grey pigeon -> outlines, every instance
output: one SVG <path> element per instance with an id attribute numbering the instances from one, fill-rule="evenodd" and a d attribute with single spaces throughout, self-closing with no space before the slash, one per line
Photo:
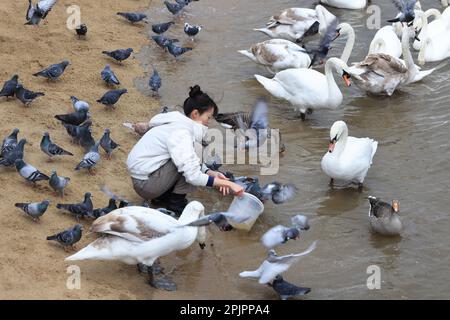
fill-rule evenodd
<path id="1" fill-rule="evenodd" d="M 0 158 L 3 158 L 4 156 L 5 155 L 13 150 L 17 145 L 17 136 L 19 132 L 19 128 L 15 128 L 10 135 L 3 140 L 0 154 Z"/>
<path id="2" fill-rule="evenodd" d="M 74 96 L 69 97 L 71 98 L 72 104 L 75 111 L 76 112 L 78 112 L 82 110 L 89 111 L 90 106 L 89 105 L 86 101 L 81 100 Z"/>
<path id="3" fill-rule="evenodd" d="M 311 290 L 311 288 L 299 287 L 284 280 L 282 276 L 278 274 L 270 285 L 279 296 L 281 300 L 286 300 L 290 298 L 301 296 L 308 294 Z"/>
<path id="4" fill-rule="evenodd" d="M 88 31 L 88 29 L 86 25 L 86 24 L 82 23 L 84 24 L 81 24 L 75 28 L 76 33 L 78 36 L 78 38 L 85 37 Z"/>
<path id="5" fill-rule="evenodd" d="M 370 204 L 369 219 L 370 227 L 372 231 L 379 234 L 387 236 L 395 236 L 399 235 L 402 229 L 402 225 L 399 214 L 399 204 L 397 200 L 393 200 L 391 204 L 385 202 L 378 198 L 369 195 L 368 199 Z"/>
<path id="6" fill-rule="evenodd" d="M 123 61 L 129 58 L 134 49 L 130 48 L 127 48 L 129 49 L 119 49 L 112 51 L 102 51 L 102 53 L 114 59 L 119 62 Z"/>
<path id="7" fill-rule="evenodd" d="M 119 208 L 121 208 L 131 206 L 135 206 L 134 204 L 127 200 L 114 194 L 113 192 L 104 185 L 101 187 L 101 191 L 108 195 L 110 198 L 111 199 L 115 199 L 113 200 L 119 201 Z"/>
<path id="8" fill-rule="evenodd" d="M 0 165 L 4 166 L 11 167 L 15 165 L 16 160 L 23 159 L 24 151 L 24 147 L 25 143 L 27 143 L 26 139 L 21 139 L 14 148 L 10 151 L 4 154 L 2 159 L 0 161 Z"/>
<path id="9" fill-rule="evenodd" d="M 83 159 L 75 168 L 76 172 L 77 171 L 83 168 L 88 170 L 90 174 L 95 174 L 94 169 L 96 165 L 100 162 L 100 156 L 98 148 L 99 148 L 100 141 L 99 141 L 95 143 L 95 144 L 91 149 L 91 150 L 84 155 Z"/>
<path id="10" fill-rule="evenodd" d="M 127 20 L 132 23 L 136 23 L 144 20 L 145 24 L 149 22 L 143 19 L 147 19 L 147 15 L 142 13 L 128 12 L 117 12 L 117 15 L 124 17 Z"/>
<path id="11" fill-rule="evenodd" d="M 149 86 L 154 93 L 158 94 L 158 92 L 161 86 L 162 82 L 161 78 L 156 68 L 153 65 L 153 73 L 149 80 Z"/>
<path id="12" fill-rule="evenodd" d="M 119 145 L 112 140 L 110 136 L 110 128 L 109 130 L 108 128 L 104 130 L 104 134 L 100 140 L 100 146 L 104 149 L 107 154 L 107 158 L 110 159 L 111 159 L 111 155 L 113 150 L 117 148 Z"/>
<path id="13" fill-rule="evenodd" d="M 309 230 L 309 226 L 307 217 L 302 215 L 297 215 L 291 219 L 292 227 L 287 227 L 280 225 L 275 226 L 270 229 L 261 237 L 261 241 L 266 248 L 272 249 L 280 245 L 285 243 L 290 240 L 296 240 L 300 237 L 300 232 L 303 231 Z"/>
<path id="14" fill-rule="evenodd" d="M 12 78 L 4 83 L 3 87 L 0 92 L 0 97 L 6 97 L 8 100 L 9 98 L 10 97 L 14 97 L 17 85 L 18 85 L 18 76 L 16 73 Z"/>
<path id="15" fill-rule="evenodd" d="M 111 69 L 109 64 L 107 64 L 101 73 L 102 80 L 106 82 L 107 85 L 119 85 L 120 83 L 117 77 Z"/>
<path id="16" fill-rule="evenodd" d="M 89 214 L 89 217 L 96 219 L 109 213 L 116 209 L 117 209 L 116 200 L 114 199 L 110 199 L 107 207 L 97 209 L 93 210 L 92 214 Z"/>
<path id="17" fill-rule="evenodd" d="M 83 126 L 79 126 L 81 127 L 80 134 L 78 139 L 78 143 L 82 146 L 85 151 L 86 152 L 90 150 L 95 144 L 95 141 L 93 137 L 92 136 L 92 129 L 90 128 L 85 129 Z"/>
<path id="18" fill-rule="evenodd" d="M 340 35 L 339 30 L 337 30 L 338 21 L 335 17 L 328 26 L 324 35 L 321 37 L 318 49 L 312 50 L 307 50 L 308 53 L 313 54 L 313 58 L 311 60 L 310 67 L 314 65 L 318 62 L 319 64 L 323 64 L 328 54 L 331 49 L 331 43 Z"/>
<path id="19" fill-rule="evenodd" d="M 83 217 L 91 215 L 93 210 L 93 206 L 91 198 L 91 194 L 90 192 L 86 192 L 84 196 L 84 198 L 83 202 L 74 204 L 58 204 L 55 206 L 59 209 L 67 211 L 74 215 L 75 215 L 78 221 L 80 217 Z"/>
<path id="20" fill-rule="evenodd" d="M 261 193 L 264 200 L 272 200 L 276 204 L 281 204 L 293 198 L 297 191 L 297 188 L 292 184 L 286 184 L 284 185 L 280 183 L 275 181 L 266 185 L 261 189 Z"/>
<path id="21" fill-rule="evenodd" d="M 52 142 L 51 140 L 48 132 L 45 132 L 41 141 L 40 146 L 41 150 L 46 154 L 52 159 L 52 157 L 57 156 L 68 155 L 72 156 L 74 155 L 70 152 L 65 150 L 60 147 Z"/>
<path id="22" fill-rule="evenodd" d="M 167 50 L 167 46 L 172 43 L 179 42 L 179 40 L 177 39 L 170 39 L 160 35 L 156 36 L 154 35 L 150 37 L 156 42 L 158 46 L 165 50 Z"/>
<path id="23" fill-rule="evenodd" d="M 242 115 L 242 113 L 236 113 L 235 119 L 239 129 L 242 135 L 246 137 L 246 140 L 244 144 L 239 147 L 242 148 L 248 149 L 258 147 L 265 142 L 269 134 L 268 111 L 268 106 L 265 100 L 261 99 L 260 98 L 254 106 L 249 118 Z"/>
<path id="24" fill-rule="evenodd" d="M 229 212 L 216 212 L 218 213 L 213 213 L 205 216 L 186 225 L 187 226 L 203 226 L 208 225 L 214 222 L 218 227 L 222 231 L 229 231 L 234 228 L 227 222 L 230 220 L 237 223 L 242 223 L 246 221 L 252 217 L 249 215 L 237 215 L 233 213 Z"/>
<path id="25" fill-rule="evenodd" d="M 69 64 L 69 61 L 65 60 L 60 63 L 51 65 L 45 69 L 43 70 L 33 74 L 33 76 L 41 76 L 48 79 L 49 80 L 57 80 L 64 72 L 66 68 Z"/>
<path id="26" fill-rule="evenodd" d="M 259 279 L 259 284 L 266 284 L 270 283 L 275 279 L 277 275 L 281 274 L 289 269 L 291 265 L 310 253 L 315 250 L 317 241 L 314 241 L 313 244 L 308 247 L 308 249 L 303 252 L 296 254 L 291 254 L 282 256 L 278 256 L 274 250 L 270 250 L 266 259 L 260 266 L 259 268 L 253 271 L 244 271 L 239 274 L 240 277 L 247 278 L 247 277 Z"/>
<path id="27" fill-rule="evenodd" d="M 31 217 L 32 217 L 33 221 L 38 221 L 40 218 L 46 211 L 50 203 L 50 201 L 49 200 L 45 200 L 41 202 L 31 203 L 15 203 L 15 207 L 17 207 L 24 211 L 25 213 Z"/>
<path id="28" fill-rule="evenodd" d="M 97 100 L 97 102 L 103 104 L 108 107 L 114 108 L 116 106 L 114 106 L 118 101 L 122 95 L 128 92 L 127 89 L 117 89 L 115 90 L 110 90 L 105 93 L 101 98 Z"/>
<path id="29" fill-rule="evenodd" d="M 168 43 L 170 44 L 167 44 L 167 48 L 170 54 L 177 58 L 181 55 L 187 52 L 192 50 L 192 48 L 186 47 L 181 47 L 177 46 L 172 43 Z"/>
<path id="30" fill-rule="evenodd" d="M 42 96 L 46 95 L 42 92 L 34 92 L 30 90 L 24 88 L 22 84 L 19 83 L 16 88 L 15 94 L 18 100 L 19 99 L 24 105 L 28 106 L 30 105 L 32 101 L 41 96 Z"/>
<path id="31" fill-rule="evenodd" d="M 61 244 L 63 246 L 65 251 L 68 251 L 69 247 L 73 250 L 77 249 L 73 246 L 80 240 L 82 236 L 82 232 L 83 228 L 81 224 L 78 224 L 71 228 L 63 231 L 57 234 L 50 236 L 49 236 L 45 239 L 50 240 L 54 240 Z"/>
<path id="32" fill-rule="evenodd" d="M 84 109 L 81 109 L 83 110 L 73 112 L 73 113 L 58 115 L 53 116 L 64 123 L 75 125 L 79 125 L 86 121 L 88 119 L 89 115 L 88 111 Z"/>
<path id="33" fill-rule="evenodd" d="M 198 0 L 175 0 L 177 3 L 182 5 L 184 5 L 182 4 L 187 5 L 194 1 L 200 1 Z"/>
<path id="34" fill-rule="evenodd" d="M 174 22 L 172 21 L 169 22 L 157 24 L 153 24 L 152 27 L 152 31 L 157 34 L 162 34 L 167 31 L 170 27 L 170 26 L 174 24 Z"/>
<path id="35" fill-rule="evenodd" d="M 33 1 L 29 0 L 29 6 L 27 10 L 26 18 L 27 22 L 26 21 L 25 25 L 38 25 L 42 19 L 45 19 L 48 14 L 56 3 L 58 1 L 56 0 L 39 0 L 35 7 L 32 2 Z"/>
<path id="36" fill-rule="evenodd" d="M 89 129 L 92 124 L 91 120 L 87 119 L 82 125 L 78 126 L 70 124 L 64 123 L 65 122 L 62 123 L 65 128 L 67 132 L 71 137 L 73 142 L 75 142 L 79 143 L 80 138 L 84 135 L 85 132 L 89 130 Z"/>
<path id="37" fill-rule="evenodd" d="M 58 176 L 56 171 L 54 170 L 53 170 L 50 177 L 49 182 L 50 187 L 62 197 L 64 196 L 64 191 L 65 187 L 69 184 L 70 180 L 70 178 L 66 177 Z"/>
<path id="38" fill-rule="evenodd" d="M 184 30 L 185 34 L 189 36 L 193 40 L 196 35 L 201 31 L 203 27 L 202 26 L 190 25 L 189 23 L 185 23 L 184 28 Z"/>
<path id="39" fill-rule="evenodd" d="M 174 15 L 176 15 L 180 13 L 182 11 L 186 4 L 182 2 L 183 3 L 170 3 L 170 2 L 166 0 L 164 3 L 169 11 Z"/>
<path id="40" fill-rule="evenodd" d="M 49 177 L 41 172 L 33 166 L 26 163 L 21 159 L 17 159 L 15 162 L 16 169 L 23 178 L 30 182 L 35 183 L 39 181 L 45 180 L 49 180 Z"/>
<path id="41" fill-rule="evenodd" d="M 415 18 L 415 13 L 414 8 L 417 1 L 418 0 L 391 0 L 400 12 L 394 19 L 387 20 L 387 22 L 392 22 L 390 23 L 399 22 L 404 23 L 404 22 L 408 24 L 408 26 L 411 26 Z"/>

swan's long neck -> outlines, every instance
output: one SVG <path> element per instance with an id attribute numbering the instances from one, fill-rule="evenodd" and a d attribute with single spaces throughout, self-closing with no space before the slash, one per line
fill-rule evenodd
<path id="1" fill-rule="evenodd" d="M 385 50 L 386 46 L 386 43 L 383 38 L 379 37 L 372 42 L 369 51 L 369 53 L 374 53 L 378 52 L 383 51 L 383 47 Z"/>
<path id="2" fill-rule="evenodd" d="M 422 28 L 421 35 L 422 33 L 425 37 L 421 39 L 420 40 L 421 43 L 418 57 L 418 61 L 420 65 L 424 65 L 425 63 L 425 52 L 427 45 L 428 47 L 429 39 L 427 35 L 428 23 L 427 16 L 424 14 L 421 15 L 422 24 Z"/>
<path id="3" fill-rule="evenodd" d="M 355 34 L 354 30 L 350 24 L 345 23 L 341 24 L 341 29 L 343 29 L 343 33 L 347 35 L 348 36 L 347 41 L 342 54 L 341 59 L 343 61 L 347 64 L 353 49 L 355 41 Z"/>
<path id="4" fill-rule="evenodd" d="M 442 15 L 440 11 L 434 8 L 431 8 L 424 12 L 428 22 L 428 18 L 432 16 L 435 18 L 433 19 L 439 19 L 441 16 Z M 446 1 L 448 0 L 443 0 Z"/>
<path id="5" fill-rule="evenodd" d="M 447 7 L 449 4 L 448 0 L 441 0 L 441 3 L 443 7 Z"/>
<path id="6" fill-rule="evenodd" d="M 328 97 L 331 98 L 341 94 L 340 90 L 335 81 L 333 73 L 333 69 L 336 69 L 341 66 L 338 58 L 331 58 L 326 62 L 325 67 L 325 75 L 327 80 L 328 88 Z"/>
<path id="7" fill-rule="evenodd" d="M 335 156 L 339 156 L 344 150 L 347 142 L 348 134 L 348 130 L 349 129 L 345 128 L 339 138 L 335 145 L 333 152 L 333 153 Z"/>
<path id="8" fill-rule="evenodd" d="M 402 52 L 404 60 L 405 60 L 406 66 L 409 70 L 414 69 L 415 71 L 415 65 L 410 49 L 409 38 L 410 40 L 409 31 L 406 27 L 403 31 L 402 38 Z"/>

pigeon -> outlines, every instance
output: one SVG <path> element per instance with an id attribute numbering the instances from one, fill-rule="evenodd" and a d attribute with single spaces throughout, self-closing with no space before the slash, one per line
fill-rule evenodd
<path id="1" fill-rule="evenodd" d="M 3 140 L 0 154 L 0 158 L 2 158 L 8 153 L 12 151 L 17 145 L 17 136 L 19 132 L 19 128 L 15 128 L 10 135 Z"/>
<path id="2" fill-rule="evenodd" d="M 50 236 L 49 236 L 45 239 L 50 240 L 55 240 L 63 246 L 65 251 L 69 251 L 68 250 L 70 246 L 73 250 L 75 250 L 75 243 L 76 243 L 80 240 L 82 236 L 82 232 L 83 228 L 81 224 L 78 224 L 71 228 L 63 231 L 57 234 Z"/>
<path id="3" fill-rule="evenodd" d="M 233 213 L 229 212 L 219 212 L 215 213 L 212 213 L 190 223 L 184 226 L 205 226 L 210 224 L 214 222 L 221 231 L 229 231 L 234 228 L 228 223 L 228 220 L 238 223 L 242 223 L 246 221 L 252 217 L 244 214 L 242 215 L 237 215 Z"/>
<path id="4" fill-rule="evenodd" d="M 164 3 L 169 11 L 174 15 L 176 15 L 180 13 L 186 5 L 186 3 L 170 3 L 169 1 L 165 0 Z"/>
<path id="5" fill-rule="evenodd" d="M 149 85 L 150 89 L 155 93 L 153 94 L 158 94 L 159 89 L 161 86 L 162 82 L 158 72 L 156 68 L 153 65 L 153 73 L 149 80 Z"/>
<path id="6" fill-rule="evenodd" d="M 129 49 L 120 49 L 112 51 L 102 51 L 102 53 L 114 59 L 119 62 L 123 61 L 129 58 L 134 49 L 130 48 L 127 48 Z"/>
<path id="7" fill-rule="evenodd" d="M 300 237 L 300 232 L 303 231 L 309 230 L 309 226 L 307 217 L 302 215 L 297 215 L 291 219 L 291 221 L 293 226 L 289 228 L 281 225 L 278 225 L 270 229 L 261 237 L 261 241 L 266 248 L 272 249 L 280 245 L 285 243 L 289 240 L 296 240 Z"/>
<path id="8" fill-rule="evenodd" d="M 113 108 L 115 108 L 115 103 L 117 103 L 121 96 L 129 91 L 126 90 L 128 89 L 119 89 L 115 90 L 111 90 L 106 92 L 101 98 L 97 100 L 97 102 L 103 104 L 108 107 Z"/>
<path id="9" fill-rule="evenodd" d="M 237 114 L 236 119 L 237 124 L 242 135 L 246 137 L 246 140 L 244 144 L 239 147 L 241 148 L 248 149 L 256 147 L 258 148 L 260 145 L 264 143 L 269 135 L 268 110 L 268 106 L 265 100 L 260 99 L 253 108 L 251 115 L 250 121 L 244 121 L 244 118 L 239 114 Z"/>
<path id="10" fill-rule="evenodd" d="M 74 96 L 69 97 L 71 98 L 72 104 L 75 111 L 76 112 L 83 111 L 81 110 L 89 111 L 90 105 L 85 101 L 80 100 L 76 97 Z"/>
<path id="11" fill-rule="evenodd" d="M 15 93 L 16 97 L 26 106 L 30 105 L 32 101 L 41 96 L 42 96 L 46 95 L 42 92 L 34 92 L 24 88 L 22 84 L 18 84 L 16 88 Z"/>
<path id="12" fill-rule="evenodd" d="M 64 197 L 64 191 L 65 187 L 69 184 L 70 180 L 70 178 L 66 177 L 58 176 L 56 171 L 54 170 L 53 170 L 50 177 L 49 182 L 50 187 L 62 197 Z"/>
<path id="13" fill-rule="evenodd" d="M 407 23 L 409 27 L 413 24 L 415 17 L 415 13 L 414 8 L 417 1 L 418 0 L 391 0 L 400 12 L 394 19 L 387 20 L 387 22 L 395 23 L 396 22 Z"/>
<path id="14" fill-rule="evenodd" d="M 26 142 L 27 143 L 26 139 L 21 139 L 14 148 L 14 149 L 4 154 L 2 159 L 0 161 L 0 165 L 10 167 L 14 166 L 17 159 L 18 160 L 23 159 L 24 150 L 24 146 Z"/>
<path id="15" fill-rule="evenodd" d="M 110 199 L 107 207 L 93 210 L 92 214 L 89 214 L 89 217 L 96 219 L 109 213 L 116 209 L 117 209 L 116 200 L 114 199 Z"/>
<path id="16" fill-rule="evenodd" d="M 79 126 L 81 127 L 80 131 L 80 135 L 78 141 L 78 142 L 82 148 L 83 146 L 84 151 L 87 152 L 95 145 L 95 141 L 93 137 L 92 136 L 92 129 L 90 128 L 86 128 L 86 130 L 83 126 Z"/>
<path id="17" fill-rule="evenodd" d="M 39 181 L 47 180 L 51 179 L 46 175 L 44 174 L 34 167 L 33 166 L 26 163 L 21 159 L 17 159 L 15 162 L 16 169 L 23 178 L 30 182 L 35 183 Z"/>
<path id="18" fill-rule="evenodd" d="M 192 1 L 200 1 L 198 0 L 175 0 L 178 4 L 183 5 L 183 4 L 186 5 L 190 4 Z"/>
<path id="19" fill-rule="evenodd" d="M 16 73 L 12 78 L 4 83 L 3 87 L 0 92 L 0 97 L 6 97 L 8 100 L 9 98 L 10 97 L 14 97 L 17 85 L 18 85 L 18 76 Z"/>
<path id="20" fill-rule="evenodd" d="M 47 68 L 43 70 L 33 74 L 33 76 L 37 76 L 35 77 L 41 76 L 48 79 L 49 80 L 57 80 L 64 72 L 66 68 L 69 64 L 69 61 L 65 60 L 60 63 L 51 65 Z"/>
<path id="21" fill-rule="evenodd" d="M 324 63 L 326 58 L 328 54 L 331 49 L 331 43 L 340 35 L 337 27 L 338 23 L 338 19 L 334 18 L 330 23 L 327 28 L 325 34 L 321 37 L 318 49 L 312 50 L 307 50 L 308 53 L 313 54 L 313 58 L 311 60 L 309 67 L 311 67 L 317 63 L 322 64 Z"/>
<path id="22" fill-rule="evenodd" d="M 78 142 L 85 132 L 89 131 L 89 129 L 92 124 L 91 120 L 87 119 L 82 125 L 78 126 L 70 124 L 64 123 L 65 122 L 62 123 L 65 128 L 67 132 L 71 137 L 73 142 Z"/>
<path id="23" fill-rule="evenodd" d="M 402 224 L 399 215 L 399 204 L 397 200 L 393 200 L 391 204 L 382 201 L 378 198 L 370 196 L 368 198 L 370 205 L 369 217 L 370 227 L 372 231 L 379 234 L 387 236 L 395 236 L 399 235 L 402 229 Z"/>
<path id="24" fill-rule="evenodd" d="M 170 39 L 160 35 L 156 36 L 154 35 L 150 37 L 156 42 L 158 46 L 165 50 L 167 50 L 167 46 L 176 42 L 180 42 L 179 41 L 178 39 Z"/>
<path id="25" fill-rule="evenodd" d="M 121 208 L 131 206 L 135 206 L 134 204 L 127 200 L 123 198 L 116 195 L 104 185 L 101 187 L 101 191 L 103 192 L 111 198 L 109 199 L 115 199 L 113 200 L 119 201 L 119 208 Z"/>
<path id="26" fill-rule="evenodd" d="M 117 77 L 111 69 L 109 64 L 107 64 L 103 70 L 101 72 L 101 77 L 104 82 L 108 85 L 119 85 L 120 83 Z"/>
<path id="27" fill-rule="evenodd" d="M 174 24 L 174 22 L 170 21 L 171 22 L 157 24 L 153 24 L 152 27 L 152 31 L 157 34 L 162 34 L 167 31 L 170 27 L 170 26 Z"/>
<path id="28" fill-rule="evenodd" d="M 68 155 L 73 156 L 73 154 L 72 153 L 65 150 L 60 147 L 52 142 L 51 140 L 48 132 L 45 132 L 41 141 L 40 146 L 41 150 L 51 158 L 48 159 L 52 159 L 52 157 L 57 156 Z"/>
<path id="29" fill-rule="evenodd" d="M 82 23 L 84 24 L 81 24 L 75 28 L 76 33 L 78 36 L 78 38 L 85 37 L 87 33 L 88 30 L 86 24 Z"/>
<path id="30" fill-rule="evenodd" d="M 263 198 L 261 192 L 261 188 L 259 182 L 259 178 L 257 177 L 251 177 L 243 176 L 241 177 L 234 177 L 231 181 L 243 187 L 244 191 L 244 192 L 249 193 L 255 196 L 259 199 L 261 200 Z"/>
<path id="31" fill-rule="evenodd" d="M 95 174 L 94 169 L 94 168 L 100 161 L 100 156 L 98 148 L 99 148 L 100 141 L 99 141 L 95 143 L 95 144 L 91 149 L 91 150 L 84 155 L 83 159 L 75 168 L 76 172 L 77 171 L 83 168 L 88 169 L 89 173 L 91 174 Z"/>
<path id="32" fill-rule="evenodd" d="M 185 34 L 189 36 L 193 41 L 195 36 L 202 30 L 202 26 L 190 25 L 189 23 L 185 23 L 184 28 L 184 30 Z"/>
<path id="33" fill-rule="evenodd" d="M 72 204 L 58 204 L 55 206 L 59 209 L 67 211 L 71 213 L 79 220 L 80 217 L 84 217 L 87 216 L 92 215 L 93 207 L 93 206 L 91 198 L 91 194 L 90 192 L 86 192 L 84 196 L 84 201 L 80 203 Z"/>
<path id="34" fill-rule="evenodd" d="M 111 159 L 111 155 L 113 150 L 117 148 L 119 145 L 113 141 L 110 137 L 110 128 L 109 130 L 108 128 L 104 130 L 104 134 L 100 140 L 100 146 L 104 149 L 107 154 L 107 158 L 110 159 Z"/>
<path id="35" fill-rule="evenodd" d="M 15 203 L 15 207 L 18 207 L 31 217 L 32 217 L 33 221 L 38 221 L 40 218 L 46 211 L 50 203 L 50 201 L 49 200 L 45 200 L 41 202 L 31 203 Z"/>
<path id="36" fill-rule="evenodd" d="M 306 295 L 307 294 L 311 291 L 311 288 L 299 287 L 284 280 L 282 276 L 281 275 L 277 275 L 273 281 L 272 284 L 269 284 L 279 296 L 281 300 L 286 300 L 289 298 Z"/>
<path id="37" fill-rule="evenodd" d="M 82 110 L 67 114 L 57 115 L 53 116 L 57 119 L 63 122 L 63 123 L 75 125 L 77 126 L 81 124 L 87 120 L 89 116 L 89 114 L 87 110 L 82 109 Z"/>
<path id="38" fill-rule="evenodd" d="M 270 283 L 275 279 L 277 275 L 281 274 L 289 269 L 291 265 L 310 253 L 315 250 L 317 241 L 314 241 L 312 245 L 310 245 L 308 249 L 301 253 L 295 254 L 291 254 L 282 256 L 278 256 L 273 249 L 269 251 L 267 258 L 260 266 L 259 268 L 253 271 L 244 271 L 239 274 L 240 277 L 247 278 L 247 277 L 254 278 L 258 278 L 260 284 L 266 284 Z"/>
<path id="39" fill-rule="evenodd" d="M 144 20 L 145 24 L 149 22 L 143 19 L 147 19 L 147 15 L 142 13 L 128 12 L 117 12 L 117 15 L 124 17 L 127 20 L 133 24 Z"/>
<path id="40" fill-rule="evenodd" d="M 174 56 L 176 58 L 181 55 L 187 52 L 192 50 L 192 48 L 186 47 L 181 47 L 177 46 L 172 43 L 168 43 L 167 46 L 167 48 L 170 54 Z"/>
<path id="41" fill-rule="evenodd" d="M 263 202 L 271 199 L 275 204 L 281 204 L 293 198 L 297 191 L 297 188 L 292 184 L 286 184 L 284 185 L 280 183 L 275 181 L 264 186 L 261 190 L 262 197 L 264 201 Z"/>
<path id="42" fill-rule="evenodd" d="M 27 22 L 26 21 L 25 25 L 38 25 L 42 19 L 45 19 L 48 14 L 56 3 L 58 1 L 56 0 L 40 0 L 36 5 L 33 5 L 32 1 L 28 0 L 29 2 L 29 6 L 27 10 L 26 18 Z"/>

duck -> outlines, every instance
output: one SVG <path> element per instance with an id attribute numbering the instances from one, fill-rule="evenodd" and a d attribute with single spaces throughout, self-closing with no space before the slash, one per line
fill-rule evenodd
<path id="1" fill-rule="evenodd" d="M 303 68 L 297 69 L 289 69 L 279 72 L 271 79 L 259 75 L 255 75 L 258 82 L 263 85 L 267 91 L 277 98 L 286 100 L 294 106 L 296 111 L 300 111 L 301 119 L 305 120 L 307 110 L 320 109 L 326 108 L 335 109 L 341 105 L 343 100 L 343 96 L 333 76 L 333 71 L 339 74 L 343 79 L 346 85 L 350 86 L 350 77 L 347 71 L 348 67 L 346 63 L 338 58 L 329 58 L 325 65 L 325 75 L 315 70 Z"/>
<path id="2" fill-rule="evenodd" d="M 400 58 L 402 54 L 402 46 L 400 41 L 395 31 L 393 26 L 385 26 L 378 30 L 370 44 L 370 46 L 368 54 L 373 54 L 382 53 L 387 54 L 396 58 Z"/>
<path id="3" fill-rule="evenodd" d="M 266 28 L 253 29 L 256 31 L 262 32 L 272 38 L 279 38 L 299 43 L 307 40 L 318 33 L 321 35 L 325 34 L 328 24 L 337 18 L 324 7 L 318 4 L 315 9 L 303 8 L 291 8 L 282 10 L 277 14 L 272 16 L 266 24 Z"/>
<path id="4" fill-rule="evenodd" d="M 333 7 L 344 9 L 361 9 L 366 7 L 368 0 L 320 0 L 320 3 Z"/>
<path id="5" fill-rule="evenodd" d="M 330 130 L 330 141 L 328 150 L 321 160 L 321 168 L 324 173 L 331 178 L 329 186 L 333 186 L 335 180 L 344 180 L 342 181 L 357 183 L 360 190 L 362 189 L 364 180 L 371 165 L 378 146 L 378 142 L 370 138 L 357 138 L 348 136 L 348 129 L 347 125 L 344 121 L 340 120 L 334 123 Z"/>
<path id="6" fill-rule="evenodd" d="M 137 206 L 130 206 L 117 209 L 95 220 L 90 229 L 91 233 L 103 235 L 81 250 L 65 259 L 67 261 L 92 260 L 116 260 L 130 265 L 134 264 L 147 266 L 150 279 L 150 286 L 159 287 L 153 276 L 152 266 L 158 258 L 189 247 L 197 240 L 201 248 L 205 248 L 206 232 L 205 227 L 193 227 L 185 225 L 196 220 L 204 215 L 204 207 L 199 201 L 192 201 L 185 208 L 178 220 L 155 209 Z"/>
<path id="7" fill-rule="evenodd" d="M 258 64 L 265 66 L 268 71 L 272 74 L 275 74 L 280 71 L 291 68 L 307 68 L 312 63 L 309 55 L 304 48 L 288 40 L 282 39 L 271 39 L 258 43 L 251 46 L 250 50 L 239 50 L 238 52 L 249 58 L 251 60 Z"/>
<path id="8" fill-rule="evenodd" d="M 402 223 L 399 216 L 399 203 L 397 200 L 393 200 L 391 204 L 385 202 L 380 199 L 373 196 L 369 196 L 368 198 L 370 205 L 369 215 L 369 219 L 370 229 L 374 232 L 386 236 L 395 236 L 399 235 L 402 229 Z"/>

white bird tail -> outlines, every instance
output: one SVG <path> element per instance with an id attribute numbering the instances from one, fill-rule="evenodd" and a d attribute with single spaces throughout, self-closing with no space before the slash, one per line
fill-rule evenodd
<path id="1" fill-rule="evenodd" d="M 239 50 L 238 52 L 247 57 L 251 60 L 255 62 L 257 62 L 257 61 L 254 55 L 250 52 L 246 50 Z"/>
<path id="2" fill-rule="evenodd" d="M 267 91 L 277 98 L 286 99 L 288 99 L 286 92 L 284 88 L 279 82 L 272 79 L 269 79 L 265 77 L 259 75 L 255 75 L 255 77 L 259 83 L 261 83 Z"/>

